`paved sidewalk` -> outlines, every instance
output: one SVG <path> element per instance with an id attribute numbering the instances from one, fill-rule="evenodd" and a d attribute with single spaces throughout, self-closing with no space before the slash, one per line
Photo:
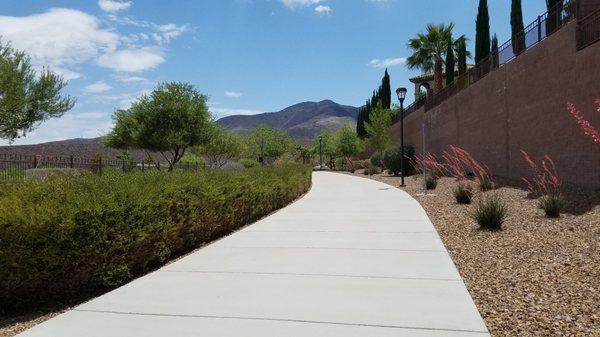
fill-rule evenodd
<path id="1" fill-rule="evenodd" d="M 437 233 L 420 205 L 406 193 L 376 181 L 328 172 L 318 172 L 313 175 L 313 188 L 303 199 L 240 231 L 159 270 L 26 331 L 20 336 L 100 337 L 123 336 L 297 337 L 306 336 L 377 337 L 399 336 L 489 336 L 486 327 Z"/>

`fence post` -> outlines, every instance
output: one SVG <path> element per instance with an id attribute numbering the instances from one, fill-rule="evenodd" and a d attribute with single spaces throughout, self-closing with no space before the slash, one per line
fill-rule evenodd
<path id="1" fill-rule="evenodd" d="M 537 22 L 538 34 L 538 41 L 539 43 L 542 39 L 542 31 L 541 20 L 541 16 L 538 16 Z"/>
<path id="2" fill-rule="evenodd" d="M 33 158 L 33 168 L 37 168 L 37 155 L 34 155 Z"/>
<path id="3" fill-rule="evenodd" d="M 70 168 L 73 169 L 74 167 L 74 158 L 72 154 L 70 157 Z"/>
<path id="4" fill-rule="evenodd" d="M 122 162 L 122 171 L 124 172 L 126 171 L 126 167 L 125 164 L 126 166 L 125 161 L 125 159 L 123 159 Z"/>
<path id="5" fill-rule="evenodd" d="M 102 158 L 99 158 L 99 171 L 98 169 L 99 175 L 102 175 L 103 164 L 102 163 Z"/>

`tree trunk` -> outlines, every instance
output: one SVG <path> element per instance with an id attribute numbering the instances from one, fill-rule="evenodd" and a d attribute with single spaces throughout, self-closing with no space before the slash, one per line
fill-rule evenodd
<path id="1" fill-rule="evenodd" d="M 435 89 L 435 93 L 438 93 L 443 90 L 443 75 L 442 60 L 438 58 L 436 58 L 434 68 L 434 80 L 435 84 L 434 85 Z"/>

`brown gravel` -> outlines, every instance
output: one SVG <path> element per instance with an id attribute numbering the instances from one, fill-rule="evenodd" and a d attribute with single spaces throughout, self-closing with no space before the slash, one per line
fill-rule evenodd
<path id="1" fill-rule="evenodd" d="M 566 212 L 560 219 L 548 219 L 537 207 L 536 200 L 530 199 L 525 190 L 506 185 L 484 194 L 496 194 L 507 204 L 509 212 L 502 231 L 496 232 L 481 230 L 469 216 L 473 206 L 456 204 L 451 191 L 458 183 L 452 178 L 441 178 L 434 196 L 422 196 L 422 179 L 418 177 L 407 177 L 405 190 L 419 201 L 433 222 L 453 259 L 489 329 L 493 336 L 600 336 L 600 191 L 585 191 L 574 188 L 564 188 L 567 203 Z M 399 186 L 400 178 L 382 174 L 370 177 L 394 186 Z"/>

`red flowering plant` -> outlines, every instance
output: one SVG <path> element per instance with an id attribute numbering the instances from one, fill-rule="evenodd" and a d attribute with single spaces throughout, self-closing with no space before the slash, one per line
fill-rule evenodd
<path id="1" fill-rule="evenodd" d="M 593 126 L 591 124 L 588 120 L 584 118 L 580 111 L 575 107 L 575 105 L 570 102 L 567 103 L 567 108 L 572 116 L 574 117 L 585 135 L 591 137 L 592 141 L 599 145 L 600 145 L 600 131 Z M 596 99 L 595 103 L 597 106 L 597 111 L 600 112 L 600 99 Z"/>
<path id="2" fill-rule="evenodd" d="M 471 154 L 462 148 L 456 146 L 450 145 L 450 150 L 443 153 L 442 157 L 446 163 L 443 164 L 446 174 L 457 179 L 460 181 L 465 180 L 473 176 L 476 182 L 482 191 L 493 189 L 494 185 L 491 178 L 488 167 L 477 162 Z"/>
<path id="3" fill-rule="evenodd" d="M 548 217 L 559 217 L 560 213 L 564 206 L 564 202 L 561 190 L 561 183 L 556 172 L 554 161 L 546 154 L 539 165 L 525 150 L 520 150 L 524 158 L 531 170 L 532 174 L 531 178 L 522 178 L 532 195 L 541 197 L 538 202 L 538 206 L 543 209 Z"/>
<path id="4" fill-rule="evenodd" d="M 409 159 L 412 163 L 413 167 L 420 173 L 424 175 L 424 186 L 426 190 L 434 190 L 437 186 L 437 181 L 444 173 L 444 165 L 440 163 L 436 156 L 430 153 L 421 154 L 415 155 L 414 159 Z"/>

